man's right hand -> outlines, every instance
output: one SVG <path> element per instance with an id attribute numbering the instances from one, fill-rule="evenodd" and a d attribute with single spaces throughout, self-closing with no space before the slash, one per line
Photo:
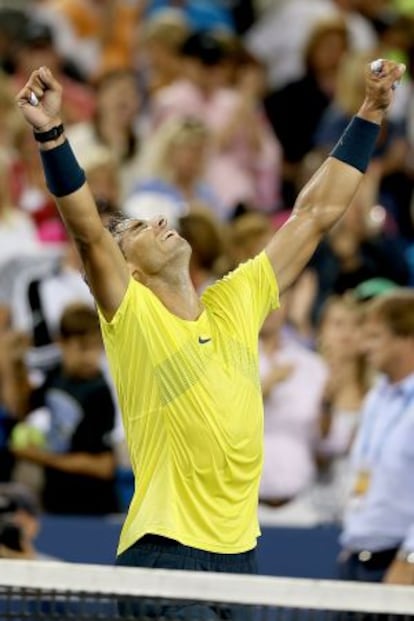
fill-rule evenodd
<path id="1" fill-rule="evenodd" d="M 62 86 L 54 77 L 51 71 L 47 67 L 43 66 L 33 72 L 23 88 L 18 94 L 16 98 L 16 103 L 20 108 L 27 122 L 37 131 L 46 131 L 61 123 Z M 33 92 L 39 101 L 38 105 L 33 105 L 29 102 Z"/>
<path id="2" fill-rule="evenodd" d="M 376 71 L 372 70 L 372 65 L 368 64 L 366 68 L 365 78 L 366 82 L 365 99 L 358 113 L 359 116 L 369 121 L 381 124 L 386 112 L 392 101 L 395 88 L 405 71 L 405 65 L 390 60 L 382 59 L 379 63 L 380 69 Z"/>

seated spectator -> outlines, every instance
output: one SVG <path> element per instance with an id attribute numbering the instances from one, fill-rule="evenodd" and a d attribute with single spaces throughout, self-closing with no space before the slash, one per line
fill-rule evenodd
<path id="1" fill-rule="evenodd" d="M 151 102 L 150 115 L 151 127 L 157 127 L 167 119 L 173 117 L 196 118 L 205 123 L 211 132 L 214 146 L 208 162 L 207 178 L 230 216 L 238 203 L 243 202 L 259 209 L 271 211 L 276 208 L 278 201 L 279 169 L 279 146 L 268 123 L 261 105 L 262 92 L 258 92 L 256 80 L 239 80 L 239 88 L 222 86 L 222 69 L 228 53 L 220 38 L 210 32 L 190 34 L 182 46 L 182 78 L 156 92 Z"/>
<path id="2" fill-rule="evenodd" d="M 40 530 L 40 508 L 35 498 L 28 488 L 14 483 L 0 484 L 0 558 L 7 558 L 19 560 L 55 560 L 54 558 L 39 551 L 36 546 L 36 539 Z"/>
<path id="3" fill-rule="evenodd" d="M 83 79 L 90 82 L 109 71 L 131 68 L 134 64 L 135 56 L 141 23 L 142 8 L 144 3 L 127 0 L 121 0 L 114 2 L 97 2 L 93 0 L 46 0 L 41 3 L 36 3 L 35 14 L 43 21 L 47 21 L 53 30 L 59 52 L 64 58 L 72 62 Z"/>
<path id="4" fill-rule="evenodd" d="M 253 257 L 264 249 L 273 232 L 273 226 L 272 221 L 268 215 L 258 212 L 254 212 L 246 210 L 229 223 L 228 231 L 229 251 L 229 256 L 234 266 Z"/>
<path id="5" fill-rule="evenodd" d="M 315 131 L 325 110 L 333 98 L 338 67 L 343 56 L 349 47 L 349 40 L 345 20 L 338 17 L 318 21 L 311 31 L 303 51 L 304 74 L 297 80 L 288 82 L 285 86 L 268 94 L 265 100 L 265 107 L 267 115 L 283 149 L 283 203 L 287 208 L 291 208 L 300 189 L 298 175 L 302 159 L 314 146 L 313 140 Z M 303 114 L 303 104 L 306 100 L 306 114 Z"/>
<path id="6" fill-rule="evenodd" d="M 326 301 L 321 314 L 317 337 L 318 352 L 322 355 L 328 370 L 328 380 L 325 388 L 321 419 L 320 438 L 317 448 L 319 467 L 319 484 L 315 499 L 319 510 L 327 520 L 339 518 L 343 509 L 347 490 L 347 459 L 359 422 L 360 408 L 374 378 L 361 349 L 362 334 L 360 305 L 352 295 L 348 294 L 341 296 L 332 296 Z"/>
<path id="7" fill-rule="evenodd" d="M 214 282 L 228 270 L 228 260 L 225 255 L 225 247 L 223 235 L 219 223 L 208 210 L 198 209 L 179 219 L 179 231 L 181 236 L 188 241 L 192 248 L 192 252 L 190 262 L 190 273 L 192 281 L 197 291 L 201 294 L 204 289 Z"/>
<path id="8" fill-rule="evenodd" d="M 318 248 L 309 265 L 316 273 L 318 280 L 318 290 L 313 309 L 313 316 L 316 320 L 326 298 L 332 294 L 341 294 L 353 289 L 366 280 L 379 277 L 386 278 L 402 286 L 409 282 L 409 269 L 401 239 L 392 230 L 392 225 L 383 207 L 375 203 L 377 182 L 372 170 L 365 178 L 344 217 L 331 231 L 327 237 Z"/>
<path id="9" fill-rule="evenodd" d="M 146 87 L 150 96 L 159 89 L 169 85 L 181 76 L 180 64 L 181 60 L 180 50 L 184 41 L 189 35 L 189 27 L 183 12 L 177 9 L 171 9 L 167 8 L 156 12 L 144 22 L 142 32 L 142 48 L 141 53 L 143 57 L 144 70 L 146 74 Z"/>
<path id="10" fill-rule="evenodd" d="M 59 344 L 63 362 L 46 374 L 43 384 L 33 391 L 31 398 L 31 413 L 25 421 L 14 428 L 11 440 L 11 447 L 17 459 L 29 461 L 44 467 L 44 485 L 42 493 L 42 506 L 46 512 L 61 514 L 104 514 L 115 512 L 117 508 L 115 489 L 115 455 L 109 439 L 115 423 L 115 408 L 110 389 L 100 369 L 102 353 L 102 346 L 98 319 L 95 311 L 81 304 L 75 304 L 66 308 L 61 319 Z"/>
<path id="11" fill-rule="evenodd" d="M 319 420 L 327 375 L 325 364 L 319 354 L 313 352 L 286 336 L 283 330 L 286 313 L 285 299 L 280 309 L 266 319 L 260 332 L 259 349 L 260 374 L 264 401 L 264 462 L 259 494 L 261 502 L 276 507 L 286 504 L 305 491 L 313 482 L 316 475 L 316 445 L 318 437 Z"/>
<path id="12" fill-rule="evenodd" d="M 181 10 L 182 10 L 188 21 L 192 30 L 200 30 L 223 29 L 232 31 L 234 27 L 231 11 L 224 3 L 214 2 L 210 0 L 184 0 L 178 3 Z M 150 0 L 147 4 L 146 15 L 150 17 L 157 14 L 166 8 L 177 6 L 177 3 L 170 0 Z"/>
<path id="13" fill-rule="evenodd" d="M 135 71 L 128 69 L 123 69 L 104 74 L 100 78 L 96 85 L 96 109 L 93 118 L 88 122 L 72 125 L 67 132 L 73 148 L 82 167 L 85 159 L 87 160 L 89 151 L 97 146 L 109 148 L 119 170 L 120 196 L 121 203 L 130 193 L 136 174 L 136 170 L 140 148 L 140 140 L 138 126 L 138 116 L 141 104 Z"/>
<path id="14" fill-rule="evenodd" d="M 346 22 L 352 47 L 359 51 L 366 51 L 375 48 L 377 36 L 372 24 L 356 10 L 356 3 L 342 0 L 290 0 L 286 2 L 269 2 L 266 10 L 249 31 L 246 37 L 248 48 L 267 65 L 270 82 L 273 88 L 280 88 L 292 80 L 300 79 L 304 72 L 303 61 L 303 49 L 311 31 L 318 21 L 335 17 L 342 17 Z"/>
<path id="15" fill-rule="evenodd" d="M 173 118 L 164 122 L 146 142 L 141 155 L 138 176 L 140 180 L 133 188 L 132 195 L 124 202 L 123 211 L 131 217 L 142 218 L 151 218 L 158 215 L 163 215 L 174 225 L 180 217 L 190 212 L 193 205 L 202 204 L 216 216 L 224 218 L 224 207 L 206 180 L 205 169 L 211 138 L 205 125 L 197 119 Z"/>

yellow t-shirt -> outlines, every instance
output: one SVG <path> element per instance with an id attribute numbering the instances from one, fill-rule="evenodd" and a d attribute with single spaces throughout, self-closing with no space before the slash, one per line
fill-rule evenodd
<path id="1" fill-rule="evenodd" d="M 257 516 L 258 489 L 262 463 L 263 408 L 258 369 L 258 332 L 269 311 L 278 306 L 278 291 L 275 276 L 267 255 L 263 252 L 208 288 L 202 296 L 203 312 L 196 321 L 186 321 L 172 314 L 150 290 L 131 278 L 126 294 L 113 319 L 109 323 L 100 315 L 104 342 L 122 413 L 131 462 L 136 481 L 134 494 L 121 534 L 118 553 L 122 552 L 147 533 L 162 535 L 196 548 L 219 553 L 239 553 L 254 548 L 259 531 Z"/>

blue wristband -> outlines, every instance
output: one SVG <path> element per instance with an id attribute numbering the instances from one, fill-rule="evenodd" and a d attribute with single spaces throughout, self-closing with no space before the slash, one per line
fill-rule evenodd
<path id="1" fill-rule="evenodd" d="M 375 148 L 380 129 L 379 125 L 356 116 L 355 115 L 350 122 L 336 145 L 330 153 L 331 156 L 355 168 L 364 173 L 367 169 Z"/>
<path id="2" fill-rule="evenodd" d="M 86 179 L 84 171 L 79 165 L 67 139 L 64 143 L 50 150 L 41 150 L 40 153 L 47 185 L 50 192 L 57 197 L 62 197 L 70 194 L 74 192 L 84 185 Z"/>

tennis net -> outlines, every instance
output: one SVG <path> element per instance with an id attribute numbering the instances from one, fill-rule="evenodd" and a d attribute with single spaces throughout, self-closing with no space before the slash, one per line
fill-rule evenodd
<path id="1" fill-rule="evenodd" d="M 414 620 L 414 587 L 315 580 L 160 570 L 138 569 L 42 561 L 0 560 L 0 620 L 39 621 L 44 620 L 111 621 L 126 620 L 215 621 L 220 620 L 239 621 L 313 621 L 410 620 Z"/>

